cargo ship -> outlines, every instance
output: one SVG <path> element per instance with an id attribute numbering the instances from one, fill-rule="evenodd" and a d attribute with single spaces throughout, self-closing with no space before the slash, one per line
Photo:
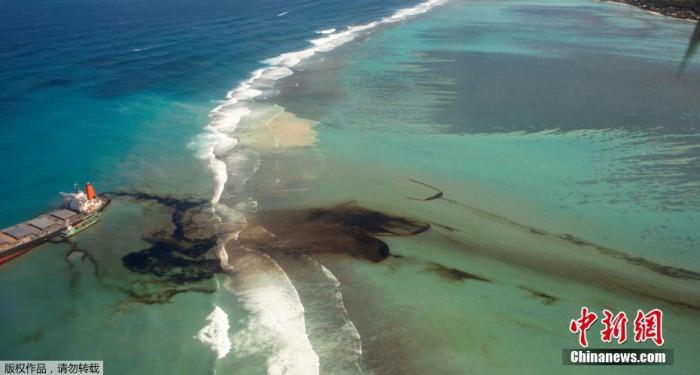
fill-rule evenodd
<path id="1" fill-rule="evenodd" d="M 60 193 L 64 199 L 64 204 L 62 208 L 53 210 L 47 213 L 0 231 L 0 265 L 5 263 L 60 234 L 67 238 L 94 224 L 99 220 L 101 211 L 110 203 L 110 198 L 103 195 L 97 195 L 92 184 L 88 182 L 85 186 L 85 191 L 81 191 L 76 183 L 73 193 Z"/>

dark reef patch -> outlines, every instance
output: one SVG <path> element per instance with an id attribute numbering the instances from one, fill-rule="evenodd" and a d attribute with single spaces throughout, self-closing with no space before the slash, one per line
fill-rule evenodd
<path id="1" fill-rule="evenodd" d="M 143 238 L 152 246 L 145 249 L 127 254 L 121 259 L 125 267 L 135 272 L 143 274 L 152 274 L 169 282 L 180 284 L 195 282 L 210 278 L 215 274 L 221 271 L 219 260 L 214 257 L 207 257 L 207 253 L 217 244 L 217 238 L 212 229 L 213 214 L 204 201 L 182 199 L 139 192 L 116 192 L 109 195 L 141 201 L 152 201 L 172 209 L 171 219 L 173 228 L 165 229 Z M 141 298 L 145 301 L 168 299 L 173 295 Z M 181 290 L 171 290 L 166 293 L 181 293 Z"/>
<path id="2" fill-rule="evenodd" d="M 437 263 L 431 263 L 427 268 L 428 271 L 434 272 L 444 279 L 450 280 L 455 282 L 459 282 L 467 280 L 473 280 L 485 282 L 493 282 L 486 278 L 477 275 L 471 274 L 461 270 L 453 268 L 448 267 Z"/>
<path id="3" fill-rule="evenodd" d="M 375 262 L 382 261 L 391 255 L 389 246 L 377 237 L 386 236 L 413 236 L 430 230 L 429 224 L 360 207 L 351 202 L 328 208 L 317 208 L 293 210 L 280 210 L 260 212 L 249 226 L 238 235 L 237 245 L 249 246 L 268 253 L 280 252 L 289 254 L 296 253 L 312 254 L 317 253 L 340 253 Z"/>

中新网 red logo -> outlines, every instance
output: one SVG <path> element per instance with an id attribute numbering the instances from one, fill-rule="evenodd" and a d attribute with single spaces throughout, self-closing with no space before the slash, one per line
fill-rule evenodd
<path id="1" fill-rule="evenodd" d="M 641 310 L 637 310 L 637 313 L 633 323 L 634 335 L 634 342 L 641 342 L 652 341 L 658 346 L 662 346 L 664 342 L 662 328 L 663 314 L 661 310 L 657 308 L 645 313 Z M 622 344 L 627 341 L 627 327 L 628 319 L 626 313 L 621 311 L 614 315 L 610 310 L 604 309 L 601 321 L 603 328 L 600 333 L 601 342 L 613 342 L 614 339 L 618 344 Z M 569 328 L 570 332 L 578 335 L 579 345 L 583 347 L 588 347 L 588 341 L 587 332 L 593 325 L 598 320 L 599 316 L 584 306 L 581 309 L 580 317 L 570 321 Z"/>

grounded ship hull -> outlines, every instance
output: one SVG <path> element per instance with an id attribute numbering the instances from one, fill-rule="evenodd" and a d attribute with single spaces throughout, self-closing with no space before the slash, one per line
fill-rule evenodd
<path id="1" fill-rule="evenodd" d="M 66 209 L 58 209 L 30 220 L 0 231 L 0 265 L 1 265 L 17 257 L 24 254 L 33 248 L 57 236 L 62 231 L 71 226 L 77 225 L 95 214 L 103 210 L 110 202 L 110 198 L 104 196 L 94 197 L 96 202 L 94 210 L 87 213 L 81 213 Z"/>
<path id="2" fill-rule="evenodd" d="M 6 251 L 0 250 L 0 265 L 1 265 L 15 258 L 24 254 L 34 248 L 50 240 L 56 236 L 61 231 L 57 231 L 35 239 L 21 244 Z"/>
<path id="3" fill-rule="evenodd" d="M 35 243 L 30 243 L 26 244 L 14 249 L 3 252 L 0 256 L 0 265 L 1 265 L 29 251 L 29 250 L 45 241 L 38 241 Z"/>

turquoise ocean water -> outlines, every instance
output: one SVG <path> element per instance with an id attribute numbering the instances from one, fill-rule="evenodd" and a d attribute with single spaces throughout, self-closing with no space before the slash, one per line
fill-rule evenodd
<path id="1" fill-rule="evenodd" d="M 661 307 L 666 312 L 666 346 L 676 351 L 673 367 L 603 368 L 599 372 L 693 373 L 697 363 L 700 254 L 698 140 L 700 70 L 695 62 L 678 82 L 673 78 L 693 25 L 616 4 L 580 0 L 450 1 L 412 9 L 418 2 L 294 3 L 184 2 L 46 1 L 31 5 L 1 1 L 0 54 L 3 58 L 0 157 L 13 171 L 2 188 L 3 227 L 57 205 L 56 191 L 90 178 L 100 190 L 148 193 L 161 200 L 116 197 L 100 224 L 67 243 L 49 243 L 1 268 L 0 359 L 101 359 L 109 372 L 142 373 L 552 373 L 587 372 L 561 365 L 561 350 L 577 343 L 566 327 L 582 305 L 628 311 Z M 268 211 L 334 206 L 342 201 L 431 223 L 431 231 L 414 237 L 381 237 L 396 256 L 376 263 L 336 254 L 274 253 L 230 243 L 211 251 L 210 258 L 226 256 L 223 272 L 196 282 L 174 283 L 161 276 L 124 269 L 122 256 L 151 246 L 144 240 L 172 230 L 171 213 L 180 211 L 164 197 L 199 200 L 208 208 L 193 216 L 189 233 L 218 233 L 219 245 Z M 314 142 L 303 147 L 280 147 L 291 132 L 277 134 L 275 147 L 261 146 L 259 130 L 272 125 L 282 109 L 313 124 Z M 444 198 L 428 202 L 405 199 L 435 193 L 414 179 L 444 191 Z"/>

